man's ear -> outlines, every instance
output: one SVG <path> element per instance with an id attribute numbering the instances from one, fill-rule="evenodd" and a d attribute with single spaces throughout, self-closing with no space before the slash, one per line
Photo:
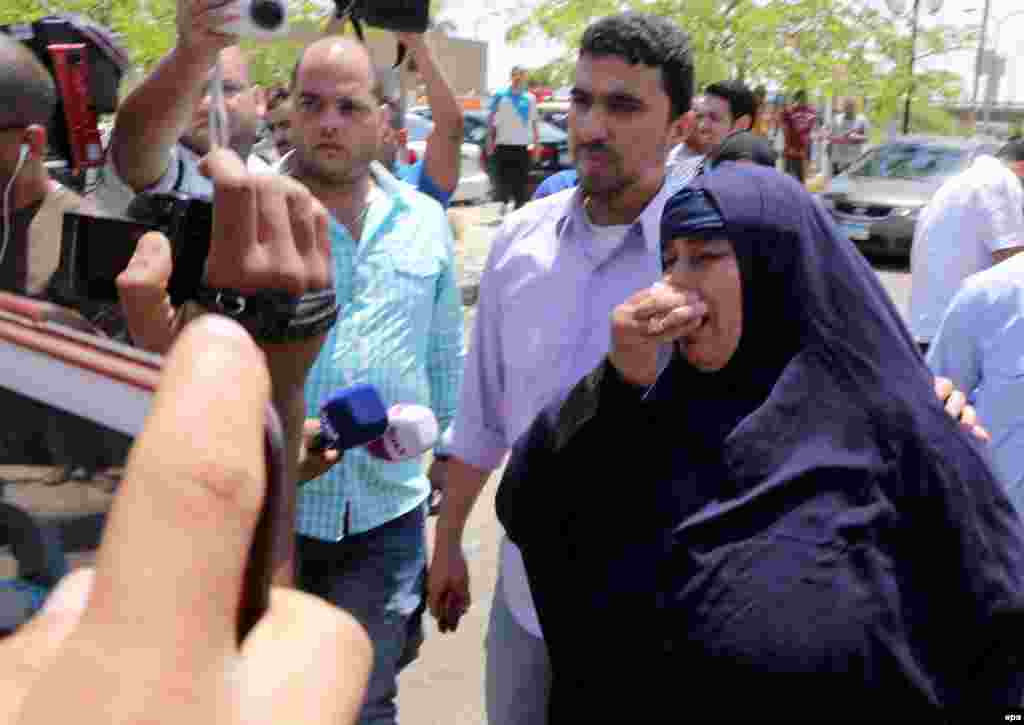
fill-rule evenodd
<path id="1" fill-rule="evenodd" d="M 671 122 L 670 135 L 670 144 L 674 146 L 687 140 L 692 132 L 696 124 L 696 112 L 692 109 Z"/>
<path id="2" fill-rule="evenodd" d="M 404 127 L 398 131 L 398 144 L 404 147 L 408 142 L 408 129 Z"/>

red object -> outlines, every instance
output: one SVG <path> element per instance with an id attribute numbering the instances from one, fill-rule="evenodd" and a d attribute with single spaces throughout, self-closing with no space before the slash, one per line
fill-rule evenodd
<path id="1" fill-rule="evenodd" d="M 417 153 L 412 149 L 407 149 L 407 164 L 412 165 L 416 163 L 418 159 Z"/>
<path id="2" fill-rule="evenodd" d="M 86 168 L 100 168 L 104 162 L 104 155 L 97 117 L 90 95 L 89 72 L 85 43 L 69 44 L 51 44 L 47 48 L 51 58 L 64 112 L 71 153 L 71 165 L 76 172 Z"/>
<path id="3" fill-rule="evenodd" d="M 784 157 L 794 159 L 809 159 L 812 132 L 817 119 L 817 113 L 815 108 L 808 104 L 788 108 L 781 114 L 785 140 Z"/>

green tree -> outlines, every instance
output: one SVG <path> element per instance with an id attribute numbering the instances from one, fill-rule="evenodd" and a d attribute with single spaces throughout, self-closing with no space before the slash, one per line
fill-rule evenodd
<path id="1" fill-rule="evenodd" d="M 751 84 L 774 82 L 788 92 L 801 88 L 826 97 L 853 95 L 869 99 L 869 107 L 876 122 L 898 113 L 909 89 L 913 89 L 913 104 L 927 104 L 953 98 L 959 91 L 959 77 L 946 71 L 920 71 L 909 75 L 910 35 L 909 21 L 855 0 L 690 0 L 684 5 L 676 0 L 628 0 L 624 3 L 601 0 L 542 0 L 526 20 L 510 28 L 509 38 L 514 41 L 534 34 L 559 40 L 568 48 L 576 48 L 586 26 L 593 20 L 628 7 L 672 18 L 688 31 L 694 48 L 698 85 L 726 78 L 740 78 Z M 974 33 L 940 25 L 919 31 L 915 56 L 918 61 L 974 44 Z M 561 62 L 568 62 L 571 52 Z"/>

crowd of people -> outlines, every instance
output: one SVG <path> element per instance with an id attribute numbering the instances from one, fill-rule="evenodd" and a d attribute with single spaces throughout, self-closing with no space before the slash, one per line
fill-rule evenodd
<path id="1" fill-rule="evenodd" d="M 140 348 L 165 355 L 161 383 L 144 430 L 132 449 L 94 566 L 65 578 L 30 622 L 0 643 L 0 722 L 128 721 L 396 723 L 399 673 L 418 658 L 426 611 L 451 631 L 473 600 L 463 540 L 468 518 L 489 478 L 505 463 L 496 508 L 505 532 L 486 642 L 485 701 L 491 725 L 659 720 L 677 701 L 677 683 L 722 707 L 737 690 L 762 711 L 806 722 L 840 703 L 845 713 L 943 714 L 956 720 L 1024 703 L 1019 617 L 1024 617 L 1024 526 L 1018 512 L 1015 397 L 1021 372 L 1019 263 L 1002 260 L 1024 243 L 1020 142 L 979 161 L 921 214 L 915 250 L 973 210 L 971 268 L 941 291 L 947 304 L 933 337 L 909 331 L 871 268 L 803 184 L 816 114 L 802 91 L 781 116 L 786 175 L 777 170 L 763 92 L 731 79 L 697 85 L 691 41 L 675 21 L 630 11 L 592 21 L 580 38 L 568 119 L 574 170 L 553 176 L 527 201 L 524 174 L 537 133 L 537 107 L 519 67 L 491 105 L 489 146 L 501 170 L 500 201 L 513 204 L 494 235 L 467 346 L 447 206 L 459 178 L 462 112 L 422 35 L 399 33 L 422 78 L 435 125 L 422 158 L 406 164 L 405 105 L 394 69 L 377 67 L 364 46 L 349 37 L 327 36 L 301 49 L 285 91 L 267 95 L 250 77 L 247 59 L 212 0 L 182 0 L 175 46 L 119 105 L 100 184 L 83 200 L 49 179 L 43 159 L 57 89 L 45 68 L 15 39 L 0 36 L 0 181 L 6 189 L 0 279 L 3 290 L 43 297 L 60 262 L 61 213 L 70 209 L 125 213 L 139 193 L 174 192 L 210 198 L 215 211 L 202 297 L 176 309 L 167 292 L 175 260 L 162 233 L 146 233 L 117 283 L 125 336 Z M 361 449 L 322 452 L 312 447 L 320 404 L 334 390 L 364 382 L 387 402 L 428 405 L 445 431 L 426 472 L 420 460 L 385 461 Z M 270 402 L 283 423 L 286 485 L 296 492 L 267 613 L 239 643 L 237 619 L 248 550 L 266 488 L 262 410 Z M 867 124 L 852 102 L 832 134 L 836 165 L 849 164 L 866 140 Z M 230 131 L 226 149 L 217 143 L 208 108 L 221 89 Z M 431 489 L 441 490 L 433 551 L 427 556 L 426 525 Z M 270 321 L 246 309 L 269 293 L 288 297 Z M 941 304 L 930 291 L 928 324 Z"/>

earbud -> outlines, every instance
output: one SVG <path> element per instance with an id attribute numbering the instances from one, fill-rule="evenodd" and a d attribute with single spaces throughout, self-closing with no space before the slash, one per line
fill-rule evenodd
<path id="1" fill-rule="evenodd" d="M 17 163 L 19 167 L 23 164 L 28 157 L 31 150 L 29 144 L 22 144 L 20 147 L 20 151 L 19 158 Z"/>

